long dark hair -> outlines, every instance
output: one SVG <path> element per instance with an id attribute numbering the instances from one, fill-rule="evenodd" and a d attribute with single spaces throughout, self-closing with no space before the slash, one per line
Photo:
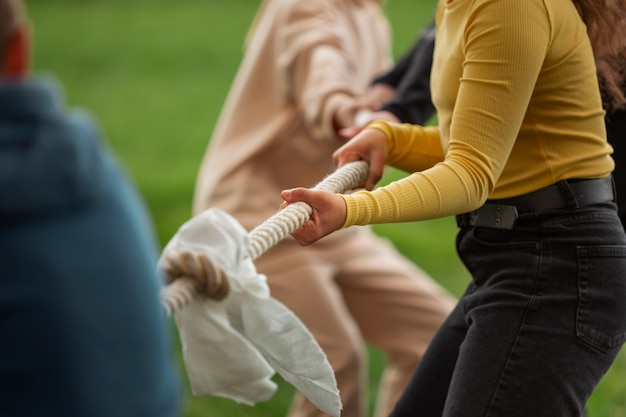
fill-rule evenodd
<path id="1" fill-rule="evenodd" d="M 572 0 L 586 25 L 588 33 L 594 52 L 600 87 L 602 91 L 605 108 L 609 110 L 616 110 L 626 107 L 626 0 Z"/>

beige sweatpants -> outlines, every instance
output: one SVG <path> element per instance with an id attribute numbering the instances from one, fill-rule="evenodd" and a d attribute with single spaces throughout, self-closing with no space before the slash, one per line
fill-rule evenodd
<path id="1" fill-rule="evenodd" d="M 455 302 L 454 298 L 425 273 L 404 257 L 386 240 L 377 236 L 368 227 L 353 227 L 333 234 L 308 247 L 301 247 L 289 236 L 254 261 L 258 272 L 267 276 L 272 296 L 290 308 L 310 330 L 325 352 L 335 372 L 343 406 L 342 417 L 367 417 L 368 371 L 366 341 L 383 351 L 388 362 L 380 382 L 375 417 L 383 417 L 389 414 L 434 334 L 451 310 Z M 289 417 L 318 417 L 327 416 L 302 396 L 297 394 Z"/>

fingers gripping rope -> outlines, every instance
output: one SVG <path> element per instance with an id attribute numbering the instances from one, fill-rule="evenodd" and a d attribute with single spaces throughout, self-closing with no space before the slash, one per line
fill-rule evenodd
<path id="1" fill-rule="evenodd" d="M 161 291 L 161 301 L 168 316 L 181 309 L 197 295 L 204 295 L 217 301 L 225 298 L 229 290 L 228 277 L 221 269 L 213 265 L 207 257 L 193 254 L 189 252 L 179 252 L 165 258 L 164 269 L 169 279 L 168 285 Z M 313 208 L 305 202 L 296 202 L 281 210 L 256 227 L 248 234 L 249 247 L 245 257 L 255 260 L 285 237 L 303 225 L 310 218 Z M 368 171 L 368 164 L 364 161 L 356 161 L 345 165 L 328 176 L 311 189 L 340 193 L 353 189 L 366 178 Z"/>
<path id="2" fill-rule="evenodd" d="M 252 260 L 256 259 L 281 240 L 304 224 L 309 218 L 312 212 L 311 206 L 303 202 L 298 202 L 290 205 L 275 214 L 254 229 L 249 234 L 250 246 L 246 255 Z M 368 164 L 364 161 L 357 161 L 343 166 L 316 185 L 313 189 L 341 193 L 353 188 L 366 178 L 368 171 Z"/>

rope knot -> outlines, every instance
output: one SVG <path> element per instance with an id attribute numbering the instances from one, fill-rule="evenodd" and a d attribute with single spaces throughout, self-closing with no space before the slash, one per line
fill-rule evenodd
<path id="1" fill-rule="evenodd" d="M 228 295 L 230 287 L 226 273 L 209 260 L 206 256 L 188 251 L 176 251 L 168 254 L 163 260 L 162 267 L 166 276 L 166 286 L 163 290 L 168 292 L 162 299 L 165 308 L 168 314 L 179 309 L 196 297 L 205 297 L 218 301 L 223 299 Z"/>

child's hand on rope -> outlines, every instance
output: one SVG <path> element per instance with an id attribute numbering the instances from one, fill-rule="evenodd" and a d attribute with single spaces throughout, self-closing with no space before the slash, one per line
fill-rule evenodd
<path id="1" fill-rule="evenodd" d="M 281 197 L 285 200 L 282 207 L 295 202 L 302 201 L 310 205 L 313 209 L 310 219 L 306 221 L 303 225 L 292 233 L 292 235 L 300 245 L 309 245 L 323 237 L 341 228 L 345 222 L 346 216 L 346 205 L 344 199 L 339 195 L 332 192 L 302 188 L 294 188 L 296 189 L 285 190 L 281 193 Z"/>
<path id="2" fill-rule="evenodd" d="M 387 154 L 387 135 L 382 131 L 376 128 L 366 128 L 334 152 L 333 157 L 336 166 L 340 167 L 350 162 L 361 160 L 369 162 L 369 172 L 366 180 L 363 186 L 368 190 L 372 190 L 377 183 L 382 178 Z"/>

